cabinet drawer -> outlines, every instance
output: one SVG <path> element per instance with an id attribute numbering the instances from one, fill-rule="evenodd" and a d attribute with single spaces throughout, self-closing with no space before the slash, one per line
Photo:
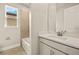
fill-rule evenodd
<path id="1" fill-rule="evenodd" d="M 57 43 L 58 42 L 51 41 L 47 39 L 40 38 L 40 41 L 45 43 L 50 46 L 55 48 L 61 51 L 71 55 L 79 55 L 79 50 L 71 47 L 69 47 L 65 45 Z"/>
<path id="2" fill-rule="evenodd" d="M 53 48 L 52 48 L 46 44 L 42 42 L 40 42 L 40 54 L 43 55 L 66 55 L 66 54 Z"/>
<path id="3" fill-rule="evenodd" d="M 50 55 L 67 55 L 55 49 L 51 48 L 50 51 Z"/>

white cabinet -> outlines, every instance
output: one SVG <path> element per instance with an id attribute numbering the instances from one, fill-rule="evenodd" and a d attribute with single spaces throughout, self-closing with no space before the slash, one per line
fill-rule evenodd
<path id="1" fill-rule="evenodd" d="M 40 42 L 40 55 L 50 55 L 50 47 L 49 47 L 46 45 Z"/>
<path id="2" fill-rule="evenodd" d="M 65 54 L 55 49 L 48 46 L 42 42 L 40 42 L 40 55 L 65 55 Z"/>
<path id="3" fill-rule="evenodd" d="M 62 44 L 59 42 L 60 43 L 53 41 L 53 38 L 52 40 L 48 39 L 46 39 L 40 38 L 40 52 L 41 56 L 42 54 L 55 55 L 79 55 L 79 49 L 74 47 L 69 46 L 64 44 Z M 42 42 L 42 43 L 41 44 L 41 42 Z"/>
<path id="4" fill-rule="evenodd" d="M 50 55 L 66 55 L 66 54 L 55 49 L 51 48 L 50 51 Z"/>

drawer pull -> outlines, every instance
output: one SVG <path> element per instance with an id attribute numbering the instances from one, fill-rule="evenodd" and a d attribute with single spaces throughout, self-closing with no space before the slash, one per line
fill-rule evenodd
<path id="1" fill-rule="evenodd" d="M 54 51 L 50 50 L 50 55 L 54 55 Z"/>

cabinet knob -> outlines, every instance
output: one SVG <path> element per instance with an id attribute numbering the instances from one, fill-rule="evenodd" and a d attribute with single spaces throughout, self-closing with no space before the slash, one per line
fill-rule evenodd
<path id="1" fill-rule="evenodd" d="M 52 50 L 50 50 L 50 55 L 54 55 L 54 51 Z"/>

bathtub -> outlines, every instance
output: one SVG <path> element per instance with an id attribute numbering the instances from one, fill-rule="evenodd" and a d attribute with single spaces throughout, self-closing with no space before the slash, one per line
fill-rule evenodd
<path id="1" fill-rule="evenodd" d="M 30 38 L 23 38 L 22 41 L 22 46 L 27 54 L 27 55 L 31 54 L 31 47 L 30 42 Z"/>

